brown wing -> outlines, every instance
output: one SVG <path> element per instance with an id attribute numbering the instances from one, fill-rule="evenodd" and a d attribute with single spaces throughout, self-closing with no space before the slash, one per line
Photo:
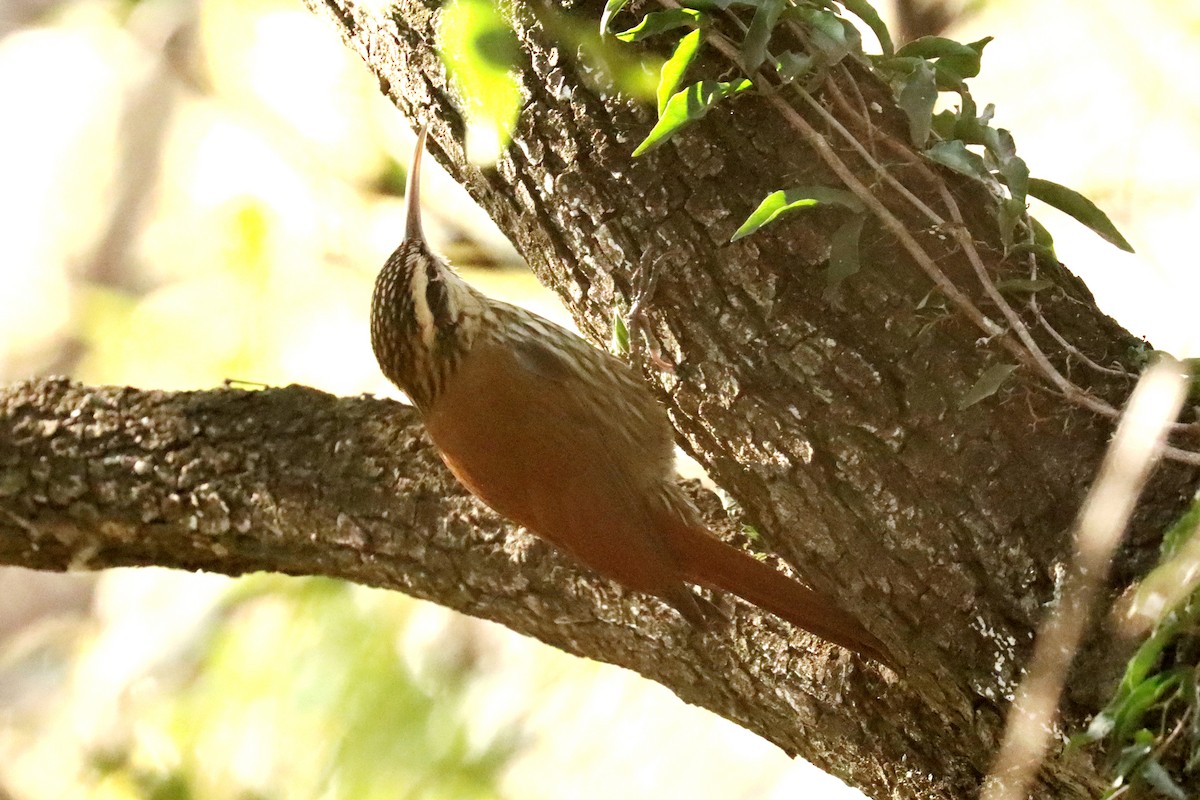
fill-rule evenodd
<path id="1" fill-rule="evenodd" d="M 674 593 L 680 584 L 672 554 L 658 539 L 645 502 L 642 476 L 648 448 L 670 451 L 669 432 L 637 420 L 623 420 L 604 404 L 614 400 L 568 372 L 572 366 L 556 362 L 563 357 L 552 348 L 540 351 L 483 342 L 475 346 L 426 418 L 426 426 L 448 465 L 466 487 L 500 513 L 564 549 L 586 565 L 634 589 L 661 595 Z M 631 451 L 631 438 L 643 437 L 640 451 Z"/>

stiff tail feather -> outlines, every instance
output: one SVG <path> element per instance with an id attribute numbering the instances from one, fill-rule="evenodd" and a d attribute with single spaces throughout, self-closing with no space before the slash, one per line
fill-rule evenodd
<path id="1" fill-rule="evenodd" d="M 673 548 L 686 581 L 733 594 L 815 635 L 884 664 L 892 663 L 880 641 L 853 618 L 826 598 L 744 552 L 719 540 L 706 530 L 684 525 L 681 520 L 671 531 Z"/>

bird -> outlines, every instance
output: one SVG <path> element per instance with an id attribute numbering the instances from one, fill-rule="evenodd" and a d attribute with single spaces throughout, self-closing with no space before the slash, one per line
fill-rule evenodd
<path id="1" fill-rule="evenodd" d="M 592 570 L 632 590 L 661 598 L 695 627 L 708 631 L 726 615 L 688 585 L 728 592 L 815 635 L 874 660 L 889 663 L 883 643 L 827 598 L 711 533 L 675 478 L 673 433 L 665 409 L 629 364 L 543 317 L 484 295 L 466 282 L 428 244 L 423 234 L 420 202 L 421 168 L 428 130 L 427 122 L 418 132 L 407 180 L 404 238 L 377 275 L 371 302 L 370 333 L 373 351 L 383 374 L 410 398 L 445 464 L 465 488 L 501 515 L 532 532 Z"/>

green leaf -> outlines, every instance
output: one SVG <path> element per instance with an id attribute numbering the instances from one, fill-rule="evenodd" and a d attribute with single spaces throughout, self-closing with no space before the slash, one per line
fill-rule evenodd
<path id="1" fill-rule="evenodd" d="M 1147 670 L 1146 659 L 1151 666 L 1159 651 L 1147 652 L 1152 645 L 1160 647 L 1181 627 L 1190 624 L 1192 615 L 1200 611 L 1200 603 L 1188 603 L 1200 599 L 1196 594 L 1197 576 L 1200 571 L 1200 536 L 1195 535 L 1200 528 L 1200 498 L 1164 532 L 1160 547 L 1161 561 L 1138 585 L 1133 598 L 1127 605 L 1126 620 L 1143 622 L 1157 626 L 1153 635 L 1142 646 L 1127 667 L 1127 680 L 1134 680 L 1138 676 L 1132 673 L 1136 662 L 1143 673 Z M 1155 351 L 1151 351 L 1145 360 L 1153 362 Z"/>
<path id="2" fill-rule="evenodd" d="M 862 53 L 862 45 L 862 36 L 860 31 L 851 21 L 836 15 L 834 17 L 843 30 L 843 35 L 848 47 L 848 52 Z"/>
<path id="3" fill-rule="evenodd" d="M 1012 199 L 1024 206 L 1028 192 L 1030 176 L 1027 164 L 1019 157 L 1015 155 L 999 164 L 999 171 L 1003 181 L 1009 189 Z"/>
<path id="4" fill-rule="evenodd" d="M 972 116 L 969 121 L 965 120 L 957 126 L 958 137 L 971 144 L 982 144 L 985 148 L 986 159 L 998 172 L 999 179 L 1009 188 L 1011 198 L 1024 205 L 1028 192 L 1029 170 L 1024 160 L 1017 156 L 1015 142 L 1009 130 L 989 127 L 985 118 L 976 118 Z"/>
<path id="5" fill-rule="evenodd" d="M 1178 689 L 1183 680 L 1186 670 L 1178 668 L 1169 672 L 1154 675 L 1138 685 L 1124 698 L 1124 702 L 1114 709 L 1115 726 L 1112 735 L 1119 740 L 1125 740 L 1136 730 L 1142 727 L 1142 722 L 1148 711 L 1168 694 Z"/>
<path id="6" fill-rule="evenodd" d="M 1109 705 L 1110 710 L 1117 707 L 1127 696 L 1146 680 L 1156 666 L 1165 647 L 1171 642 L 1173 631 L 1158 630 L 1144 642 L 1140 646 L 1128 662 L 1120 683 L 1117 698 Z"/>
<path id="7" fill-rule="evenodd" d="M 844 223 L 831 237 L 829 263 L 826 273 L 827 293 L 835 291 L 843 281 L 859 271 L 860 267 L 860 236 L 866 216 L 862 214 L 856 214 Z"/>
<path id="8" fill-rule="evenodd" d="M 912 57 L 886 56 L 868 56 L 875 67 L 892 79 L 905 77 L 911 73 L 924 59 Z"/>
<path id="9" fill-rule="evenodd" d="M 717 102 L 753 86 L 747 78 L 736 81 L 720 82 L 707 80 L 696 83 L 674 94 L 668 101 L 657 123 L 644 140 L 633 152 L 633 156 L 638 156 L 661 145 L 686 125 L 705 116 Z"/>
<path id="10" fill-rule="evenodd" d="M 932 114 L 938 95 L 933 68 L 926 62 L 919 62 L 907 79 L 898 98 L 898 104 L 908 117 L 910 138 L 914 145 L 923 148 L 928 138 L 932 123 Z"/>
<path id="11" fill-rule="evenodd" d="M 648 37 L 681 27 L 691 25 L 699 25 L 705 17 L 701 12 L 696 10 L 679 8 L 649 13 L 634 27 L 622 32 L 615 34 L 617 39 L 628 42 L 639 41 Z"/>
<path id="12" fill-rule="evenodd" d="M 945 109 L 933 115 L 931 129 L 940 139 L 948 139 L 963 138 L 958 131 L 959 115 L 954 111 L 949 109 Z"/>
<path id="13" fill-rule="evenodd" d="M 787 13 L 789 17 L 797 20 L 808 32 L 813 49 L 819 53 L 825 64 L 830 65 L 838 63 L 854 49 L 854 42 L 850 39 L 841 19 L 828 11 L 804 6 L 788 8 Z"/>
<path id="14" fill-rule="evenodd" d="M 911 58 L 934 59 L 946 57 L 967 57 L 978 54 L 973 47 L 947 38 L 934 36 L 924 36 L 907 43 L 895 54 L 902 58 Z"/>
<path id="15" fill-rule="evenodd" d="M 1046 279 L 1034 279 L 1024 278 L 1022 279 L 1009 279 L 998 282 L 996 287 L 1000 292 L 1013 294 L 1018 293 L 1032 293 L 1052 288 L 1056 285 L 1052 280 Z"/>
<path id="16" fill-rule="evenodd" d="M 1135 735 L 1132 743 L 1122 749 L 1113 769 L 1118 781 L 1125 782 L 1130 778 L 1134 771 L 1153 750 L 1155 742 L 1153 733 L 1145 729 L 1140 729 Z"/>
<path id="17" fill-rule="evenodd" d="M 1030 215 L 1029 220 L 1033 233 L 1034 242 L 1035 246 L 1048 248 L 1054 255 L 1054 240 L 1052 234 L 1037 219 Z"/>
<path id="18" fill-rule="evenodd" d="M 630 352 L 630 343 L 628 327 L 620 309 L 613 308 L 612 320 L 611 349 L 620 356 L 628 356 Z"/>
<path id="19" fill-rule="evenodd" d="M 775 221 L 780 215 L 797 209 L 811 207 L 823 204 L 841 205 L 858 213 L 866 211 L 863 205 L 853 194 L 844 190 L 821 186 L 807 186 L 784 190 L 779 190 L 768 195 L 732 236 L 730 242 L 736 241 Z"/>
<path id="20" fill-rule="evenodd" d="M 1009 198 L 1002 201 L 997 208 L 997 215 L 1002 242 L 1006 254 L 1011 255 L 1014 244 L 1014 233 L 1017 223 L 1022 219 L 1026 212 L 1026 206 L 1024 202 Z"/>
<path id="21" fill-rule="evenodd" d="M 613 17 L 623 8 L 627 5 L 628 0 L 607 0 L 604 10 L 603 10 L 600 22 L 600 31 L 601 37 L 607 33 Z"/>
<path id="22" fill-rule="evenodd" d="M 784 0 L 761 0 L 758 5 L 744 38 L 741 49 L 742 65 L 747 74 L 753 74 L 765 60 L 769 41 L 785 5 Z"/>
<path id="23" fill-rule="evenodd" d="M 633 48 L 609 35 L 602 34 L 597 29 L 594 21 L 580 15 L 561 13 L 547 9 L 538 13 L 539 22 L 544 26 L 546 36 L 554 41 L 562 51 L 571 53 L 592 89 L 608 94 L 614 92 L 627 95 L 640 101 L 653 99 L 664 57 L 647 48 Z M 521 8 L 523 4 L 509 4 Z"/>
<path id="24" fill-rule="evenodd" d="M 701 31 L 697 29 L 684 36 L 677 45 L 672 55 L 663 65 L 657 90 L 657 100 L 658 114 L 661 118 L 671 97 L 675 94 L 687 69 L 698 51 L 701 39 Z"/>
<path id="25" fill-rule="evenodd" d="M 981 68 L 981 58 L 983 50 L 993 38 L 989 36 L 966 45 L 966 50 L 938 57 L 938 64 L 939 70 L 949 71 L 959 81 L 977 76 Z"/>
<path id="26" fill-rule="evenodd" d="M 872 31 L 876 36 L 880 44 L 882 53 L 886 57 L 894 54 L 894 46 L 888 29 L 876 10 L 868 0 L 840 0 L 841 4 L 850 12 L 861 19 Z"/>
<path id="27" fill-rule="evenodd" d="M 438 50 L 452 80 L 464 100 L 468 139 L 467 148 L 471 160 L 476 163 L 493 163 L 508 142 L 521 106 L 521 88 L 516 72 L 520 51 L 515 33 L 493 3 L 482 0 L 453 0 L 442 10 Z"/>
<path id="28" fill-rule="evenodd" d="M 1132 253 L 1133 249 L 1104 212 L 1099 209 L 1093 202 L 1078 192 L 1062 185 L 1043 179 L 1029 178 L 1028 194 L 1062 211 L 1090 229 L 1121 250 Z"/>
<path id="29" fill-rule="evenodd" d="M 1139 772 L 1141 777 L 1153 788 L 1159 793 L 1170 800 L 1189 800 L 1190 795 L 1180 786 L 1175 781 L 1167 769 L 1152 754 L 1142 766 Z"/>
<path id="30" fill-rule="evenodd" d="M 914 57 L 888 56 L 877 55 L 868 57 L 875 67 L 892 79 L 906 76 L 914 70 L 924 59 Z"/>
<path id="31" fill-rule="evenodd" d="M 944 90 L 963 88 L 963 80 L 978 75 L 980 69 L 982 51 L 992 37 L 988 37 L 969 44 L 963 44 L 943 37 L 927 36 L 908 43 L 897 52 L 897 56 L 904 58 L 922 58 L 934 62 L 937 76 L 937 85 Z"/>
<path id="32" fill-rule="evenodd" d="M 809 72 L 814 67 L 814 61 L 812 57 L 806 54 L 800 54 L 788 49 L 777 56 L 775 66 L 781 80 L 786 83 L 790 82 Z"/>
<path id="33" fill-rule="evenodd" d="M 1009 377 L 1018 367 L 1013 364 L 996 364 L 984 371 L 970 389 L 959 400 L 958 409 L 963 410 L 995 394 Z"/>
<path id="34" fill-rule="evenodd" d="M 935 161 L 956 171 L 971 177 L 981 178 L 987 175 L 986 166 L 981 156 L 967 149 L 964 142 L 957 140 L 936 143 L 926 151 L 926 155 Z"/>
<path id="35" fill-rule="evenodd" d="M 1160 547 L 1161 555 L 1164 560 L 1174 557 L 1178 553 L 1182 546 L 1190 540 L 1193 532 L 1200 526 L 1200 497 L 1194 499 L 1191 505 L 1165 532 Z"/>
<path id="36" fill-rule="evenodd" d="M 990 127 L 982 118 L 976 118 L 972 116 L 972 124 L 963 126 L 975 129 L 976 138 L 971 142 L 984 145 L 989 153 L 996 161 L 998 165 L 1002 164 L 1016 157 L 1016 151 L 1015 142 L 1011 134 L 1007 129 Z"/>

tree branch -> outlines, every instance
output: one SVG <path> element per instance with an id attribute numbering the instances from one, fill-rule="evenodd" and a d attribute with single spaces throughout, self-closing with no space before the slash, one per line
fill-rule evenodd
<path id="1" fill-rule="evenodd" d="M 583 570 L 534 538 L 523 535 L 465 493 L 442 465 L 410 407 L 369 397 L 339 398 L 298 386 L 254 392 L 232 390 L 174 393 L 80 386 L 60 378 L 20 383 L 0 390 L 0 563 L 57 571 L 145 565 L 205 570 L 235 575 L 257 570 L 326 575 L 409 593 L 490 620 L 576 654 L 630 668 L 673 689 L 682 697 L 753 729 L 791 754 L 812 752 L 811 740 L 857 741 L 856 751 L 878 756 L 827 765 L 860 782 L 869 781 L 897 754 L 881 752 L 879 737 L 900 739 L 867 723 L 856 710 L 863 704 L 891 706 L 894 713 L 918 701 L 886 672 L 852 667 L 849 655 L 744 604 L 726 601 L 731 627 L 700 634 L 657 599 L 636 595 Z M 729 525 L 709 502 L 709 522 L 718 530 Z"/>
<path id="2" fill-rule="evenodd" d="M 675 375 L 648 374 L 671 414 L 682 443 L 738 502 L 764 537 L 809 584 L 835 598 L 883 640 L 903 667 L 903 679 L 855 661 L 744 607 L 726 632 L 694 633 L 663 606 L 588 576 L 541 544 L 528 545 L 451 483 L 419 433 L 411 410 L 378 400 L 333 398 L 305 389 L 170 395 L 33 382 L 6 390 L 0 441 L 0 559 L 51 568 L 150 563 L 237 573 L 252 569 L 329 574 L 410 592 L 501 623 L 578 654 L 628 666 L 879 797 L 974 798 L 998 741 L 1004 713 L 1043 606 L 1054 598 L 1056 566 L 1069 549 L 1069 527 L 1111 432 L 1110 422 L 1066 405 L 1019 372 L 1006 390 L 964 411 L 957 402 L 1000 351 L 953 313 L 930 318 L 917 304 L 930 284 L 884 229 L 863 229 L 863 269 L 832 298 L 824 290 L 823 267 L 838 219 L 813 212 L 730 246 L 728 236 L 767 193 L 783 185 L 836 184 L 837 180 L 792 133 L 767 98 L 746 96 L 732 117 L 723 108 L 644 159 L 630 160 L 632 148 L 652 123 L 652 111 L 621 97 L 532 19 L 517 19 L 528 102 L 513 147 L 492 172 L 470 167 L 461 153 L 462 123 L 435 50 L 436 3 L 360 4 L 339 0 L 308 0 L 367 61 L 403 112 L 432 123 L 431 152 L 461 180 L 596 339 L 603 339 L 612 309 L 630 301 L 633 269 L 665 254 L 648 325 L 678 367 Z M 1122 359 L 1132 338 L 1099 312 L 1084 286 L 1062 269 L 1049 271 L 1059 288 L 1042 306 L 1053 326 L 1099 364 Z M 1165 469 L 1152 489 L 1115 574 L 1128 580 L 1154 556 L 1157 533 L 1186 497 L 1195 472 Z M 964 219 L 992 271 L 1002 269 L 987 192 L 949 175 Z M 1056 758 L 1041 771 L 1039 793 L 1063 798 L 1094 797 L 1101 783 L 1088 760 Z M 1065 718 L 1070 725 L 1096 706 L 1114 664 L 1088 656 L 1073 677 Z M 959 286 L 973 271 L 954 242 L 911 215 L 902 218 Z M 904 121 L 885 86 L 852 67 L 865 106 L 884 109 L 870 124 L 903 139 Z M 1120 405 L 1123 382 L 1094 374 L 1091 389 Z M 913 172 L 910 189 L 932 208 L 941 201 L 936 188 Z M 593 25 L 603 3 L 583 0 L 570 6 Z M 834 141 L 869 186 L 874 172 Z M 904 205 L 877 187 L 885 204 L 902 214 Z M 827 123 L 799 107 L 817 132 Z"/>

